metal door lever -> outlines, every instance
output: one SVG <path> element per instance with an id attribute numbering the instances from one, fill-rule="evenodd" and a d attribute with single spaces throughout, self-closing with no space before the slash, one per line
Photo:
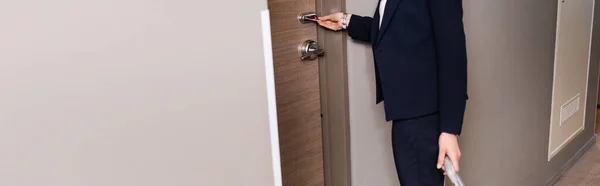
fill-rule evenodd
<path id="1" fill-rule="evenodd" d="M 318 49 L 316 50 L 311 53 L 304 55 L 303 55 L 301 59 L 304 60 L 314 60 L 319 57 L 324 55 L 324 50 L 320 49 Z"/>
<path id="2" fill-rule="evenodd" d="M 313 12 L 308 12 L 304 13 L 301 13 L 298 17 L 298 21 L 299 19 L 300 23 L 305 24 L 313 22 L 317 22 L 318 20 L 318 16 Z"/>

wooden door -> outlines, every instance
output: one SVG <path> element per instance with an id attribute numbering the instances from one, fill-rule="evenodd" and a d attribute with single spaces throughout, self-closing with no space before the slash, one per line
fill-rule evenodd
<path id="1" fill-rule="evenodd" d="M 324 186 L 323 149 L 321 118 L 321 111 L 319 83 L 319 70 L 318 59 L 310 61 L 302 60 L 298 47 L 307 40 L 317 40 L 317 24 L 301 24 L 297 18 L 300 13 L 315 11 L 315 0 L 268 0 L 269 12 L 270 10 L 273 53 L 279 129 L 279 134 L 283 186 Z"/>
<path id="2" fill-rule="evenodd" d="M 596 116 L 595 123 L 595 134 L 600 135 L 600 109 L 597 109 L 595 115 L 596 113 L 595 118 Z"/>

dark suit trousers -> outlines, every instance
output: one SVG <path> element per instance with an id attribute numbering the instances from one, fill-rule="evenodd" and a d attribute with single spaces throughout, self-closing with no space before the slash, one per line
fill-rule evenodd
<path id="1" fill-rule="evenodd" d="M 436 168 L 439 149 L 438 148 L 438 142 L 440 134 L 439 119 L 438 113 L 415 118 L 393 121 L 392 134 L 392 140 L 394 157 L 395 163 L 401 186 L 444 186 L 444 173 Z"/>

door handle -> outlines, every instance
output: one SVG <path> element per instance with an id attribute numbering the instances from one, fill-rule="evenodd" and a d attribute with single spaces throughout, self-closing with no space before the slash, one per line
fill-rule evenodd
<path id="1" fill-rule="evenodd" d="M 312 40 L 307 40 L 301 45 L 299 51 L 300 49 L 301 55 L 301 60 L 309 60 L 311 61 L 316 59 L 319 57 L 324 55 L 324 50 L 319 48 L 319 46 L 317 42 Z"/>
<path id="2" fill-rule="evenodd" d="M 298 17 L 298 21 L 299 19 L 300 23 L 305 24 L 313 22 L 317 22 L 318 20 L 318 16 L 313 12 L 308 12 L 304 13 L 301 13 Z"/>

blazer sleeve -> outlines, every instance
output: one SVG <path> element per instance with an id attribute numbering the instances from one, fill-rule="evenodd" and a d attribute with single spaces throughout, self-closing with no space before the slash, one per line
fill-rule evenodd
<path id="1" fill-rule="evenodd" d="M 352 15 L 350 19 L 350 22 L 347 28 L 348 34 L 352 39 L 354 39 L 366 42 L 371 42 L 370 40 L 371 36 L 370 34 L 371 30 L 371 26 L 373 19 L 370 17 L 366 17 L 354 15 Z"/>
<path id="2" fill-rule="evenodd" d="M 466 44 L 463 21 L 463 17 L 462 0 L 429 0 L 429 5 L 435 43 L 436 56 L 436 60 L 438 68 L 438 93 L 440 121 L 440 128 L 442 132 L 460 135 L 464 118 L 467 95 L 467 59 Z"/>

